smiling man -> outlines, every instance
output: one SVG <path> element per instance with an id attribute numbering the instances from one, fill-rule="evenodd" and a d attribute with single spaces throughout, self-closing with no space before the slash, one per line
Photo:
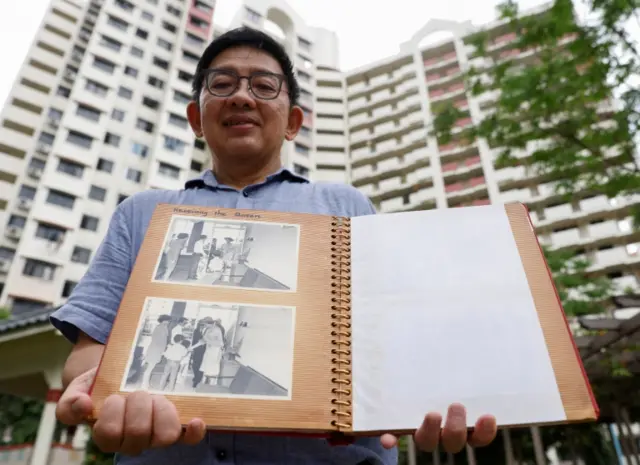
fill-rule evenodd
<path id="1" fill-rule="evenodd" d="M 213 154 L 213 169 L 190 181 L 179 191 L 149 190 L 130 197 L 119 205 L 114 213 L 107 233 L 88 270 L 65 305 L 52 315 L 52 322 L 74 345 L 63 372 L 64 393 L 58 404 L 57 414 L 60 421 L 73 426 L 85 421 L 92 408 L 89 391 L 119 304 L 153 212 L 158 203 L 184 205 L 284 211 L 349 216 L 375 214 L 367 198 L 348 185 L 314 184 L 282 167 L 280 153 L 284 140 L 293 140 L 302 125 L 303 113 L 298 105 L 299 89 L 290 59 L 278 43 L 261 32 L 244 28 L 230 31 L 211 43 L 199 61 L 193 86 L 193 100 L 187 107 L 188 118 L 196 137 L 205 139 Z M 255 465 L 310 464 L 366 464 L 389 465 L 397 463 L 396 438 L 390 435 L 356 439 L 352 445 L 333 446 L 321 439 L 215 433 L 208 433 L 201 419 L 193 419 L 182 433 L 175 406 L 164 397 L 137 391 L 126 398 L 116 395 L 107 399 L 93 427 L 93 439 L 101 449 L 117 453 L 116 464 L 188 465 L 231 464 Z M 429 413 L 415 435 L 416 443 L 424 450 L 433 450 L 439 442 L 445 450 L 456 452 L 465 447 L 467 440 L 473 445 L 482 446 L 492 441 L 496 434 L 496 421 L 491 415 L 479 418 L 473 434 L 467 437 L 465 408 L 457 404 L 451 406 L 443 425 L 439 413 Z"/>

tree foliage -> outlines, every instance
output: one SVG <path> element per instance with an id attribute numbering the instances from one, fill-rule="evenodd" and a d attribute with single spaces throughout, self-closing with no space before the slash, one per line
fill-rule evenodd
<path id="1" fill-rule="evenodd" d="M 632 77 L 640 75 L 640 55 L 624 25 L 637 18 L 639 7 L 638 0 L 586 0 L 589 11 L 585 21 L 577 21 L 572 0 L 554 0 L 548 11 L 531 16 L 521 16 L 516 0 L 507 0 L 498 7 L 501 19 L 505 20 L 505 34 L 512 33 L 515 37 L 508 47 L 515 50 L 538 52 L 527 56 L 491 49 L 492 42 L 488 32 L 478 32 L 471 40 L 477 51 L 478 60 L 473 60 L 466 75 L 467 85 L 472 95 L 477 96 L 498 90 L 497 101 L 480 124 L 468 130 L 467 137 L 483 139 L 497 151 L 496 168 L 525 165 L 535 174 L 548 181 L 556 181 L 555 187 L 558 194 L 573 195 L 585 191 L 604 194 L 611 198 L 628 196 L 640 191 L 640 168 L 635 158 L 640 126 L 640 90 L 631 83 Z M 464 111 L 451 105 L 438 109 L 434 122 L 434 134 L 443 145 L 451 140 L 454 123 L 464 117 Z M 640 226 L 640 211 L 637 207 L 632 213 Z"/>
<path id="2" fill-rule="evenodd" d="M 37 434 L 38 427 L 44 404 L 42 400 L 36 399 L 24 398 L 6 394 L 0 394 L 0 444 L 5 445 L 17 445 L 34 442 Z M 6 431 L 10 431 L 9 440 L 5 441 L 1 434 Z"/>

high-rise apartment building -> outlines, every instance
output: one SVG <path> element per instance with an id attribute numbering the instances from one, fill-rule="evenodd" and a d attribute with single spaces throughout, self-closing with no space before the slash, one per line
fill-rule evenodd
<path id="1" fill-rule="evenodd" d="M 0 116 L 0 306 L 8 304 L 14 311 L 59 303 L 64 300 L 84 273 L 106 230 L 115 205 L 128 196 L 145 188 L 180 188 L 186 179 L 201 171 L 209 159 L 203 142 L 195 141 L 185 117 L 185 105 L 190 99 L 192 77 L 200 55 L 213 35 L 214 0 L 52 0 Z"/>
<path id="2" fill-rule="evenodd" d="M 0 304 L 10 303 L 16 312 L 21 308 L 62 302 L 80 278 L 107 227 L 113 208 L 124 197 L 144 188 L 177 188 L 206 165 L 209 157 L 202 143 L 193 140 L 183 113 L 196 60 L 208 39 L 222 32 L 211 27 L 212 0 L 94 0 L 82 5 L 71 0 L 55 0 L 41 27 L 0 118 L 0 278 L 3 288 Z M 593 260 L 593 272 L 611 276 L 621 289 L 637 287 L 640 276 L 640 235 L 631 230 L 629 207 L 640 202 L 640 198 L 612 199 L 586 194 L 566 203 L 554 196 L 552 186 L 537 179 L 523 167 L 495 169 L 495 152 L 482 139 L 463 145 L 456 139 L 442 146 L 429 133 L 435 107 L 449 101 L 467 113 L 456 125 L 455 134 L 482 120 L 491 109 L 496 93 L 473 98 L 465 87 L 463 73 L 469 64 L 490 66 L 493 61 L 510 58 L 526 65 L 534 52 L 513 50 L 513 38 L 500 21 L 482 26 L 493 39 L 486 56 L 476 57 L 468 36 L 479 29 L 469 22 L 431 20 L 400 47 L 398 54 L 348 72 L 339 71 L 337 36 L 328 30 L 309 26 L 282 0 L 246 0 L 231 26 L 245 25 L 271 32 L 283 43 L 293 60 L 302 90 L 300 103 L 306 115 L 300 135 L 282 149 L 284 165 L 316 181 L 349 182 L 368 195 L 381 213 L 519 201 L 527 202 L 541 242 L 554 247 L 574 249 Z M 433 33 L 447 31 L 450 38 L 423 46 Z"/>

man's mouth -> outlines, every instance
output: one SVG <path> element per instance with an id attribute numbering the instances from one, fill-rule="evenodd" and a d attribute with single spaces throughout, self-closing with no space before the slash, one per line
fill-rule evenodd
<path id="1" fill-rule="evenodd" d="M 229 118 L 223 122 L 223 125 L 227 127 L 245 127 L 258 126 L 257 121 L 251 118 L 239 117 L 233 117 Z"/>

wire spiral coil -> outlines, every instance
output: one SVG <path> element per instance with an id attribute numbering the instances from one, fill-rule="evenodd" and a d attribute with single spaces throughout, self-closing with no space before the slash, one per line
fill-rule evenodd
<path id="1" fill-rule="evenodd" d="M 333 217 L 332 222 L 331 247 L 332 295 L 331 317 L 332 355 L 332 382 L 334 386 L 332 390 L 333 397 L 331 401 L 333 407 L 331 411 L 335 418 L 331 423 L 338 431 L 351 429 L 352 406 L 351 401 L 351 295 L 350 283 L 351 267 L 350 218 Z"/>

